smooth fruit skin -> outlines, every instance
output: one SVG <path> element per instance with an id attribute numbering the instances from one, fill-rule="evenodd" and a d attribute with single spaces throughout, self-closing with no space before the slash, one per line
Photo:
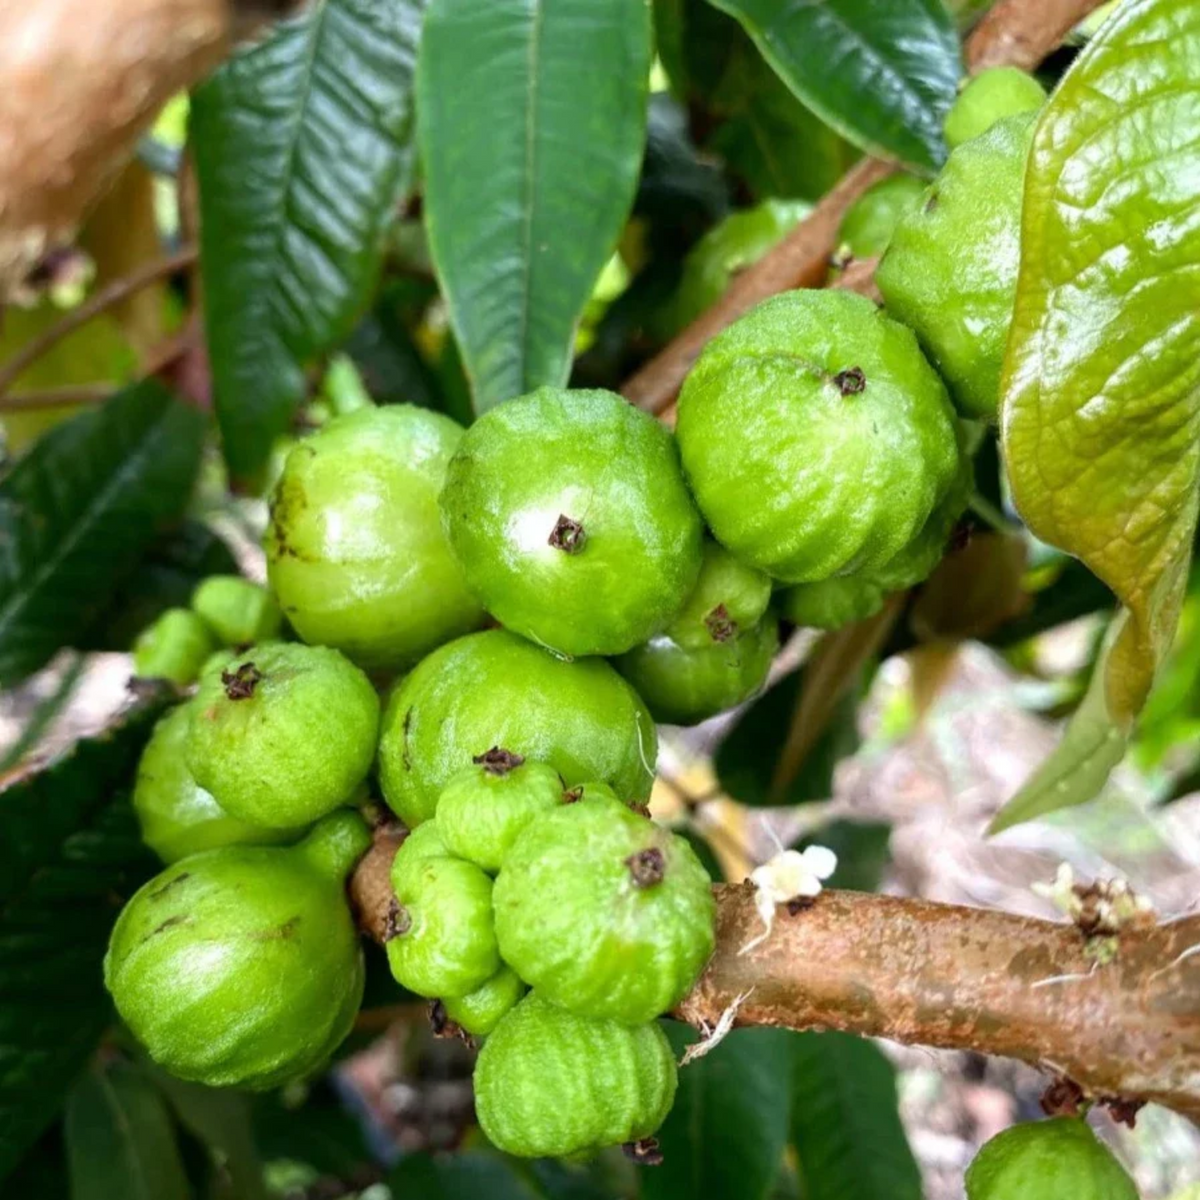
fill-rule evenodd
<path id="1" fill-rule="evenodd" d="M 676 614 L 694 585 L 700 568 L 702 525 L 682 478 L 673 437 L 659 422 L 607 391 L 543 388 L 490 410 L 469 429 L 449 466 L 440 502 L 446 529 L 468 581 L 489 612 L 510 629 L 563 656 L 612 655 L 625 651 L 663 628 Z"/>
<path id="2" fill-rule="evenodd" d="M 136 892 L 116 921 L 104 965 L 105 981 L 123 1020 L 157 1063 L 178 1077 L 214 1086 L 242 1086 L 261 1090 L 304 1076 L 321 1066 L 350 1030 L 362 995 L 364 974 L 361 950 L 342 885 L 346 874 L 371 842 L 366 828 L 354 813 L 332 814 L 297 846 L 282 848 L 235 846 L 195 854 L 167 869 Z"/>
<path id="3" fill-rule="evenodd" d="M 770 602 L 772 585 L 766 574 L 740 561 L 717 542 L 707 537 L 704 542 L 702 564 L 696 584 L 677 616 L 663 632 L 679 645 L 691 649 L 701 649 L 732 638 L 741 630 L 755 625 L 765 613 Z"/>
<path id="4" fill-rule="evenodd" d="M 643 698 L 657 722 L 691 726 L 744 702 L 762 688 L 779 645 L 777 621 L 767 619 L 742 630 L 726 641 L 710 641 L 709 645 L 698 649 L 684 648 L 667 635 L 659 635 L 617 659 L 614 664 Z"/>
<path id="5" fill-rule="evenodd" d="M 958 450 L 950 406 L 942 383 L 921 353 L 911 331 L 879 312 L 866 297 L 829 290 L 805 290 L 778 295 L 756 307 L 709 343 L 683 385 L 679 401 L 677 434 L 685 471 L 699 505 L 716 538 L 736 556 L 783 582 L 805 582 L 884 564 L 918 532 L 948 488 L 957 468 Z"/>
<path id="6" fill-rule="evenodd" d="M 476 990 L 463 996 L 445 999 L 443 1005 L 446 1015 L 468 1034 L 485 1037 L 492 1032 L 502 1017 L 516 1005 L 526 993 L 526 986 L 509 967 L 503 966 Z"/>
<path id="7" fill-rule="evenodd" d="M 1139 1200 L 1135 1183 L 1081 1118 L 1060 1117 L 1012 1126 L 986 1143 L 969 1167 L 965 1179 L 967 1200 Z"/>
<path id="8" fill-rule="evenodd" d="M 839 227 L 837 237 L 838 254 L 860 259 L 879 256 L 885 251 L 900 220 L 919 206 L 926 189 L 925 182 L 907 173 L 897 173 L 878 182 L 861 195 L 847 210 Z"/>
<path id="9" fill-rule="evenodd" d="M 415 878 L 418 866 L 426 859 L 454 857 L 443 840 L 436 821 L 428 821 L 408 833 L 393 860 L 390 875 L 393 888 L 406 887 L 411 879 Z"/>
<path id="10" fill-rule="evenodd" d="M 267 589 L 239 576 L 211 576 L 200 583 L 192 597 L 191 606 L 225 646 L 240 646 L 277 638 L 282 626 L 282 613 L 276 600 Z"/>
<path id="11" fill-rule="evenodd" d="M 528 826 L 511 850 L 493 889 L 496 932 L 503 960 L 546 999 L 582 1015 L 637 1025 L 668 1010 L 691 988 L 714 948 L 715 907 L 709 877 L 688 843 L 621 804 L 599 799 L 560 808 Z"/>
<path id="12" fill-rule="evenodd" d="M 439 645 L 480 625 L 483 613 L 467 585 L 442 530 L 436 502 L 449 461 L 463 434 L 461 427 L 444 415 L 405 404 L 354 412 L 337 418 L 292 449 L 272 497 L 266 546 L 269 581 L 291 623 L 304 641 L 338 648 L 360 665 L 371 669 L 404 667 Z"/>
<path id="13" fill-rule="evenodd" d="M 607 781 L 625 799 L 640 801 L 649 797 L 658 745 L 653 720 L 641 699 L 608 664 L 599 660 L 562 661 L 507 631 L 491 630 L 461 638 L 428 656 L 395 688 L 385 710 L 379 747 L 379 778 L 386 803 L 411 828 L 434 816 L 439 795 L 451 777 L 472 764 L 473 758 L 498 745 L 529 760 L 549 763 L 569 786 L 592 779 Z"/>
<path id="14" fill-rule="evenodd" d="M 534 991 L 503 1017 L 481 1050 L 474 1076 L 476 1111 L 485 1135 L 498 1150 L 523 1157 L 562 1156 L 586 1153 L 648 1137 L 658 1129 L 672 1106 L 677 1085 L 677 1070 L 669 1043 L 658 1024 L 643 1024 L 633 1029 L 607 1020 L 589 1019 L 559 1008 Z"/>
<path id="15" fill-rule="evenodd" d="M 346 802 L 366 775 L 374 755 L 379 719 L 379 699 L 366 675 L 335 650 L 298 644 L 274 643 L 258 647 L 230 661 L 222 671 L 203 677 L 192 708 L 186 760 L 198 783 L 211 792 L 225 811 L 251 823 L 276 828 L 307 824 Z"/>
<path id="16" fill-rule="evenodd" d="M 1000 120 L 1013 115 L 1040 110 L 1047 98 L 1047 92 L 1033 76 L 1016 67 L 1004 66 L 988 69 L 971 78 L 956 99 L 945 118 L 944 131 L 948 147 L 953 150 L 963 143 L 984 133 Z"/>
<path id="17" fill-rule="evenodd" d="M 784 617 L 797 626 L 826 630 L 835 630 L 853 622 L 864 620 L 882 610 L 885 592 L 874 579 L 853 574 L 810 583 L 797 585 L 783 592 L 780 599 L 780 609 Z"/>
<path id="18" fill-rule="evenodd" d="M 522 829 L 532 820 L 563 803 L 563 783 L 557 771 L 546 764 L 518 759 L 513 767 L 503 768 L 507 751 L 499 750 L 482 757 L 488 761 L 475 764 L 451 778 L 438 799 L 436 812 L 437 826 L 450 852 L 492 873 L 499 870 L 505 856 Z"/>
<path id="19" fill-rule="evenodd" d="M 297 839 L 300 829 L 274 829 L 253 825 L 227 814 L 208 791 L 199 786 L 188 768 L 185 753 L 191 716 L 189 704 L 177 706 L 157 723 L 139 762 L 132 800 L 140 824 L 143 840 L 166 863 L 172 863 L 186 856 L 227 845 L 244 844 L 280 844 Z"/>
<path id="20" fill-rule="evenodd" d="M 1020 226 L 1025 168 L 1036 116 L 1028 113 L 1004 119 L 953 152 L 927 194 L 925 204 L 900 223 L 875 276 L 889 313 L 912 328 L 947 384 L 956 406 L 965 416 L 994 419 L 998 405 L 1000 372 L 1015 300 L 1020 254 Z"/>
<path id="21" fill-rule="evenodd" d="M 164 678 L 180 686 L 186 686 L 198 679 L 203 664 L 216 647 L 216 642 L 204 621 L 188 609 L 174 608 L 165 611 L 138 636 L 132 651 L 136 676 L 144 678 Z"/>

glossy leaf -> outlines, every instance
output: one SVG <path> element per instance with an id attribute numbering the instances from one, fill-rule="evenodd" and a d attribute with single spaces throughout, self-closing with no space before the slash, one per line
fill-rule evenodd
<path id="1" fill-rule="evenodd" d="M 946 157 L 941 121 L 954 98 L 962 67 L 958 33 L 941 0 L 890 0 L 884 6 L 873 0 L 711 0 L 717 7 L 739 19 L 765 58 L 797 97 L 850 141 L 869 153 L 892 158 L 919 170 L 934 171 Z"/>
<path id="2" fill-rule="evenodd" d="M 409 181 L 412 154 L 412 76 L 424 0 L 322 0 L 297 17 L 278 25 L 270 37 L 239 52 L 194 94 L 191 128 L 200 192 L 205 311 L 216 404 L 228 462 L 235 475 L 252 476 L 264 466 L 274 439 L 284 432 L 306 389 L 305 366 L 348 334 L 369 297 L 381 260 L 384 232 Z"/>
<path id="3" fill-rule="evenodd" d="M 102 406 L 51 430 L 0 483 L 0 685 L 10 685 L 44 665 L 59 648 L 85 636 L 164 525 L 179 518 L 188 500 L 198 471 L 205 422 L 201 413 L 179 402 L 159 384 L 149 380 L 126 389 Z"/>
<path id="4" fill-rule="evenodd" d="M 791 1048 L 794 1071 L 791 1138 L 797 1152 L 804 1200 L 921 1200 L 923 1194 L 920 1174 L 898 1115 L 894 1069 L 874 1043 L 845 1033 L 795 1033 Z"/>
<path id="5" fill-rule="evenodd" d="M 124 791 L 162 702 L 148 699 L 102 736 L 78 741 L 69 754 L 39 769 L 11 773 L 0 780 L 0 1180 L 60 1109 L 67 1086 L 86 1061 L 112 1015 L 101 977 L 101 963 L 111 925 L 125 896 L 155 869 L 155 860 L 141 844 L 136 822 Z"/>
<path id="6" fill-rule="evenodd" d="M 674 1107 L 658 1135 L 664 1157 L 662 1165 L 643 1172 L 642 1200 L 691 1200 L 702 1195 L 706 1200 L 763 1200 L 779 1173 L 788 1136 L 794 1034 L 785 1030 L 761 1028 L 734 1031 L 710 1053 L 682 1068 Z M 676 1050 L 696 1038 L 695 1032 L 680 1026 L 667 1026 Z"/>
<path id="7" fill-rule="evenodd" d="M 388 1183 L 392 1193 L 399 1200 L 469 1200 L 486 1197 L 490 1200 L 541 1200 L 543 1193 L 525 1178 L 505 1159 L 492 1154 L 470 1153 L 435 1158 L 422 1152 L 405 1156 L 389 1176 Z"/>
<path id="8" fill-rule="evenodd" d="M 632 205 L 645 139 L 647 90 L 651 51 L 650 11 L 643 0 L 456 0 L 430 0 L 417 74 L 419 127 L 429 241 L 478 412 L 542 385 L 563 385 L 567 380 L 576 325 L 600 270 L 609 258 Z"/>

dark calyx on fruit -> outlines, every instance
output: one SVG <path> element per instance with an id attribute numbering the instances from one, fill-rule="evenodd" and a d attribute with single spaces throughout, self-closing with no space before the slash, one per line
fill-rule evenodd
<path id="1" fill-rule="evenodd" d="M 624 860 L 629 869 L 635 886 L 641 889 L 649 888 L 662 882 L 665 874 L 665 861 L 662 851 L 655 846 L 633 854 Z"/>
<path id="2" fill-rule="evenodd" d="M 523 756 L 508 751 L 496 746 L 494 746 L 483 754 L 472 757 L 473 764 L 482 766 L 488 774 L 500 777 L 521 766 L 525 760 Z"/>
<path id="3" fill-rule="evenodd" d="M 726 642 L 735 637 L 738 631 L 738 623 L 730 617 L 728 610 L 723 603 L 716 606 L 705 618 L 705 624 L 715 642 Z"/>
<path id="4" fill-rule="evenodd" d="M 860 394 L 865 390 L 866 384 L 865 375 L 861 368 L 856 366 L 837 373 L 833 378 L 833 382 L 844 396 Z"/>
<path id="5" fill-rule="evenodd" d="M 257 685 L 262 680 L 263 675 L 253 662 L 246 662 L 239 665 L 234 672 L 222 671 L 221 680 L 227 697 L 234 701 L 251 698 Z"/>
<path id="6" fill-rule="evenodd" d="M 582 524 L 564 515 L 560 515 L 548 539 L 549 545 L 568 554 L 575 554 L 583 549 L 586 537 Z"/>

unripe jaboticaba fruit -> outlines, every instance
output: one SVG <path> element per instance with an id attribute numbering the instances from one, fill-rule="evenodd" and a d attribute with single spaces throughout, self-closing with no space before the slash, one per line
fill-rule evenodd
<path id="1" fill-rule="evenodd" d="M 469 1034 L 483 1036 L 490 1034 L 503 1016 L 514 1007 L 526 992 L 526 986 L 508 966 L 503 967 L 474 991 L 463 996 L 448 998 L 443 1001 L 443 1007 L 447 1016 Z"/>
<path id="2" fill-rule="evenodd" d="M 741 559 L 785 582 L 805 582 L 884 564 L 918 532 L 948 488 L 957 468 L 958 450 L 947 393 L 908 329 L 884 315 L 865 297 L 826 289 L 786 293 L 764 302 L 711 341 L 681 388 L 677 433 L 684 466 L 698 503 L 717 539 Z"/>
<path id="3" fill-rule="evenodd" d="M 298 644 L 274 643 L 258 647 L 229 662 L 221 673 L 204 677 L 192 707 L 186 759 L 198 783 L 211 792 L 225 811 L 252 823 L 275 828 L 307 824 L 346 802 L 366 775 L 373 759 L 379 720 L 379 699 L 366 675 L 335 650 Z"/>
<path id="4" fill-rule="evenodd" d="M 211 576 L 202 581 L 192 596 L 191 606 L 226 646 L 236 646 L 257 643 L 278 637 L 282 623 L 282 614 L 276 600 L 266 588 L 239 576 Z"/>
<path id="5" fill-rule="evenodd" d="M 1040 110 L 1046 99 L 1045 89 L 1033 76 L 1016 67 L 1002 66 L 985 70 L 969 80 L 949 110 L 944 123 L 944 132 L 948 147 L 953 150 L 963 143 L 988 131 L 997 121 L 1013 115 Z"/>
<path id="6" fill-rule="evenodd" d="M 640 694 L 657 722 L 681 725 L 693 725 L 738 705 L 755 694 L 764 684 L 779 644 L 777 622 L 769 618 L 735 632 L 731 638 L 699 648 L 685 648 L 663 633 L 615 660 L 615 665 Z"/>
<path id="7" fill-rule="evenodd" d="M 609 1146 L 642 1140 L 655 1132 L 669 1113 L 677 1087 L 677 1070 L 670 1046 L 661 1028 L 652 1022 L 631 1028 L 612 1021 L 590 1019 L 559 1008 L 534 991 L 502 1018 L 480 1052 L 474 1075 L 476 1111 L 484 1133 L 498 1150 L 524 1157 L 581 1155 Z"/>
<path id="8" fill-rule="evenodd" d="M 783 615 L 796 626 L 835 631 L 847 624 L 868 618 L 881 610 L 885 596 L 884 591 L 872 577 L 849 574 L 812 583 L 799 584 L 783 592 L 780 599 L 780 608 Z"/>
<path id="9" fill-rule="evenodd" d="M 465 860 L 422 853 L 416 863 L 405 862 L 406 841 L 395 857 L 391 878 L 397 906 L 390 916 L 384 944 L 394 978 L 411 991 L 430 998 L 461 997 L 481 987 L 501 967 L 492 917 L 492 881 L 480 868 Z"/>
<path id="10" fill-rule="evenodd" d="M 436 813 L 438 830 L 450 852 L 474 863 L 490 873 L 499 870 L 505 855 L 525 825 L 542 813 L 552 810 L 563 802 L 564 786 L 558 772 L 546 764 L 526 760 L 500 747 L 494 747 L 476 758 L 472 766 L 452 777 L 438 799 Z"/>
<path id="11" fill-rule="evenodd" d="M 912 328 L 947 384 L 956 406 L 968 417 L 995 418 L 998 405 L 1000 373 L 1014 306 L 1020 255 L 1020 227 L 1025 169 L 1036 116 L 1028 113 L 1001 120 L 986 133 L 955 149 L 918 210 L 900 222 L 875 277 L 890 314 Z"/>
<path id="12" fill-rule="evenodd" d="M 900 219 L 916 208 L 923 197 L 926 184 L 916 177 L 905 173 L 897 173 L 878 182 L 861 195 L 847 210 L 838 229 L 837 239 L 838 255 L 861 259 L 881 255 L 886 249 Z"/>
<path id="13" fill-rule="evenodd" d="M 757 624 L 766 611 L 771 598 L 771 580 L 766 574 L 740 561 L 713 540 L 705 538 L 702 565 L 696 584 L 679 613 L 664 631 L 677 645 L 690 649 L 701 649 L 732 639 L 739 631 Z"/>
<path id="14" fill-rule="evenodd" d="M 182 687 L 196 681 L 206 660 L 216 647 L 216 642 L 204 620 L 188 609 L 174 608 L 165 611 L 138 636 L 132 650 L 135 674 L 144 678 L 164 678 Z"/>
<path id="15" fill-rule="evenodd" d="M 105 981 L 123 1020 L 157 1063 L 179 1077 L 213 1086 L 239 1085 L 263 1090 L 305 1075 L 320 1067 L 350 1030 L 362 996 L 364 973 L 360 947 L 344 892 L 344 878 L 371 840 L 358 815 L 345 812 L 331 815 L 297 846 L 282 848 L 235 846 L 203 852 L 171 866 L 136 892 L 116 922 L 105 961 Z"/>
<path id="16" fill-rule="evenodd" d="M 598 800 L 564 806 L 528 825 L 509 853 L 494 888 L 495 925 L 502 958 L 546 999 L 585 1016 L 612 1019 L 631 1026 L 650 1020 L 669 1009 L 691 988 L 713 950 L 715 907 L 709 877 L 688 843 L 621 804 Z"/>
<path id="17" fill-rule="evenodd" d="M 1060 1117 L 1016 1125 L 996 1136 L 984 1146 L 967 1170 L 965 1182 L 968 1200 L 1138 1200 L 1137 1187 L 1109 1150 L 1100 1142 L 1081 1118 Z"/>
<path id="18" fill-rule="evenodd" d="M 609 783 L 624 800 L 643 801 L 650 795 L 657 744 L 653 721 L 643 702 L 611 666 L 601 660 L 562 661 L 508 631 L 490 630 L 460 639 L 427 656 L 394 690 L 385 711 L 379 749 L 379 778 L 386 802 L 410 828 L 434 816 L 438 797 L 450 778 L 472 764 L 474 758 L 494 746 L 553 767 L 568 787 L 595 778 Z"/>
<path id="19" fill-rule="evenodd" d="M 185 753 L 191 715 L 189 705 L 179 705 L 158 722 L 140 760 L 132 799 L 145 843 L 167 864 L 189 855 L 227 845 L 244 844 L 279 844 L 297 839 L 301 830 L 258 827 L 227 814 L 207 790 L 198 785 L 188 768 Z"/>
<path id="20" fill-rule="evenodd" d="M 464 431 L 445 415 L 406 405 L 391 405 L 340 416 L 293 448 L 274 492 L 266 544 L 269 579 L 291 623 L 306 642 L 332 646 L 368 669 L 405 666 L 440 644 L 477 626 L 483 617 L 442 530 L 437 501 L 448 462 Z"/>
<path id="21" fill-rule="evenodd" d="M 488 610 L 506 627 L 563 656 L 608 655 L 624 652 L 664 627 L 679 610 L 695 582 L 700 567 L 702 526 L 682 478 L 673 437 L 662 425 L 609 391 L 544 388 L 486 412 L 468 431 L 450 463 L 440 503 L 448 535 L 469 582 Z"/>

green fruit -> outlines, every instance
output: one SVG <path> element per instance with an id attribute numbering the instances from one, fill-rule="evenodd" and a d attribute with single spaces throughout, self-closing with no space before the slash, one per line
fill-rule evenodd
<path id="1" fill-rule="evenodd" d="M 479 625 L 483 611 L 470 593 L 442 530 L 437 504 L 447 465 L 462 436 L 462 429 L 446 416 L 408 405 L 392 405 L 341 416 L 293 448 L 273 495 L 266 544 L 269 581 L 290 621 L 304 641 L 331 646 L 367 668 L 398 668 L 414 661 L 440 644 Z"/>
<path id="2" fill-rule="evenodd" d="M 691 649 L 703 649 L 736 636 L 739 630 L 755 625 L 766 612 L 771 596 L 771 580 L 764 573 L 741 562 L 716 542 L 706 538 L 703 548 L 702 566 L 696 584 L 678 615 L 663 632 L 679 645 Z"/>
<path id="3" fill-rule="evenodd" d="M 555 768 L 567 787 L 592 778 L 608 782 L 624 798 L 640 801 L 649 797 L 658 746 L 653 721 L 640 698 L 607 663 L 597 660 L 564 662 L 506 631 L 492 630 L 462 638 L 429 655 L 395 688 L 384 714 L 379 750 L 379 779 L 387 803 L 411 829 L 434 815 L 438 798 L 449 780 L 494 745 Z"/>
<path id="4" fill-rule="evenodd" d="M 144 841 L 166 864 L 205 850 L 233 844 L 278 844 L 298 838 L 300 830 L 262 828 L 228 815 L 207 790 L 199 786 L 187 766 L 185 754 L 191 715 L 191 704 L 179 705 L 158 722 L 140 760 L 132 799 Z"/>
<path id="5" fill-rule="evenodd" d="M 781 593 L 780 608 L 785 618 L 797 626 L 826 630 L 835 630 L 853 622 L 864 620 L 882 610 L 885 592 L 872 577 L 852 574 L 810 583 L 797 585 Z"/>
<path id="6" fill-rule="evenodd" d="M 361 1000 L 364 978 L 362 954 L 342 885 L 347 874 L 371 840 L 358 816 L 345 811 L 329 817 L 292 848 L 230 846 L 194 855 L 168 868 L 136 892 L 116 921 L 104 965 L 105 982 L 125 1023 L 156 1061 L 176 1076 L 213 1086 L 239 1085 L 262 1090 L 309 1074 L 321 1066 L 349 1032 Z"/>
<path id="7" fill-rule="evenodd" d="M 754 695 L 764 684 L 779 643 L 776 621 L 768 619 L 743 629 L 727 641 L 710 641 L 708 646 L 697 649 L 684 648 L 667 635 L 659 635 L 617 659 L 614 664 L 643 698 L 656 722 L 691 726 L 737 705 Z"/>
<path id="8" fill-rule="evenodd" d="M 346 802 L 367 774 L 373 758 L 379 721 L 379 700 L 367 676 L 334 649 L 273 642 L 233 659 L 221 673 L 203 677 L 193 706 L 187 748 L 187 762 L 198 783 L 211 792 L 225 811 L 246 821 L 274 828 L 307 824 Z"/>
<path id="9" fill-rule="evenodd" d="M 709 876 L 687 842 L 622 805 L 599 800 L 565 806 L 528 825 L 509 853 L 493 892 L 496 934 L 503 960 L 546 999 L 585 1016 L 612 1019 L 633 1026 L 669 1010 L 691 988 L 713 950 L 715 908 Z"/>
<path id="10" fill-rule="evenodd" d="M 436 823 L 445 844 L 454 855 L 469 860 L 488 872 L 497 871 L 516 837 L 531 820 L 563 803 L 563 783 L 557 771 L 543 763 L 531 762 L 498 747 L 476 757 L 472 766 L 452 777 L 437 800 Z"/>
<path id="11" fill-rule="evenodd" d="M 947 145 L 951 150 L 986 132 L 998 121 L 1007 117 L 1040 110 L 1046 99 L 1046 91 L 1033 76 L 1015 66 L 989 68 L 970 78 L 945 117 L 944 130 Z"/>
<path id="12" fill-rule="evenodd" d="M 198 586 L 192 597 L 192 608 L 226 646 L 239 646 L 257 643 L 278 637 L 282 624 L 282 614 L 274 597 L 263 587 L 238 576 L 210 576 Z"/>
<path id="13" fill-rule="evenodd" d="M 163 678 L 181 686 L 186 686 L 196 681 L 206 660 L 213 651 L 216 644 L 205 622 L 193 612 L 180 608 L 172 608 L 165 611 L 138 636 L 132 651 L 136 676 L 147 678 Z"/>
<path id="14" fill-rule="evenodd" d="M 468 1034 L 483 1036 L 491 1033 L 502 1017 L 518 1003 L 526 991 L 525 985 L 510 968 L 503 966 L 476 990 L 464 996 L 446 999 L 443 1004 L 446 1015 Z"/>
<path id="15" fill-rule="evenodd" d="M 964 415 L 994 419 L 998 405 L 1000 372 L 1015 300 L 1020 253 L 1020 224 L 1025 166 L 1035 122 L 1033 113 L 1007 118 L 953 152 L 920 209 L 900 223 L 875 277 L 890 314 L 912 328 L 947 384 L 955 404 Z"/>
<path id="16" fill-rule="evenodd" d="M 944 387 L 921 353 L 911 332 L 878 311 L 868 299 L 847 292 L 806 290 L 782 294 L 762 303 L 710 342 L 683 385 L 679 401 L 677 434 L 685 470 L 696 498 L 716 538 L 738 557 L 784 582 L 806 582 L 884 564 L 915 536 L 949 487 L 959 462 L 956 435 Z"/>
<path id="17" fill-rule="evenodd" d="M 967 1200 L 1139 1200 L 1135 1184 L 1109 1150 L 1099 1142 L 1082 1118 L 1062 1117 L 1015 1125 L 988 1141 L 968 1168 L 965 1181 Z"/>
<path id="18" fill-rule="evenodd" d="M 565 789 L 562 795 L 562 801 L 569 804 L 578 803 L 582 801 L 609 801 L 619 803 L 625 803 L 608 784 L 597 781 L 586 781 Z"/>
<path id="19" fill-rule="evenodd" d="M 544 388 L 490 410 L 469 429 L 450 464 L 440 503 L 449 538 L 471 585 L 489 611 L 508 628 L 563 656 L 620 654 L 664 627 L 677 613 L 696 581 L 701 559 L 701 523 L 682 479 L 673 437 L 661 424 L 610 392 Z"/>
<path id="20" fill-rule="evenodd" d="M 407 841 L 396 854 L 391 877 L 398 907 L 391 916 L 384 946 L 393 976 L 407 989 L 429 998 L 465 996 L 480 987 L 501 968 L 492 916 L 492 881 L 478 866 L 457 858 L 422 855 L 417 862 L 404 863 Z"/>
<path id="21" fill-rule="evenodd" d="M 407 834 L 400 848 L 393 860 L 391 875 L 394 887 L 400 884 L 406 884 L 410 873 L 415 871 L 418 865 L 426 859 L 454 857 L 447 847 L 442 837 L 436 821 L 428 821 Z"/>
<path id="22" fill-rule="evenodd" d="M 669 1044 L 657 1023 L 630 1028 L 607 1020 L 589 1019 L 561 1009 L 534 992 L 501 1019 L 479 1054 L 474 1077 L 476 1110 L 483 1131 L 498 1150 L 523 1157 L 563 1156 L 588 1153 L 608 1146 L 638 1141 L 656 1132 L 670 1110 L 677 1086 L 677 1070 Z"/>
<path id="23" fill-rule="evenodd" d="M 925 193 L 926 183 L 914 176 L 898 172 L 880 181 L 862 194 L 846 211 L 837 233 L 838 258 L 867 258 L 879 256 L 885 251 L 900 220 L 918 207 Z"/>

